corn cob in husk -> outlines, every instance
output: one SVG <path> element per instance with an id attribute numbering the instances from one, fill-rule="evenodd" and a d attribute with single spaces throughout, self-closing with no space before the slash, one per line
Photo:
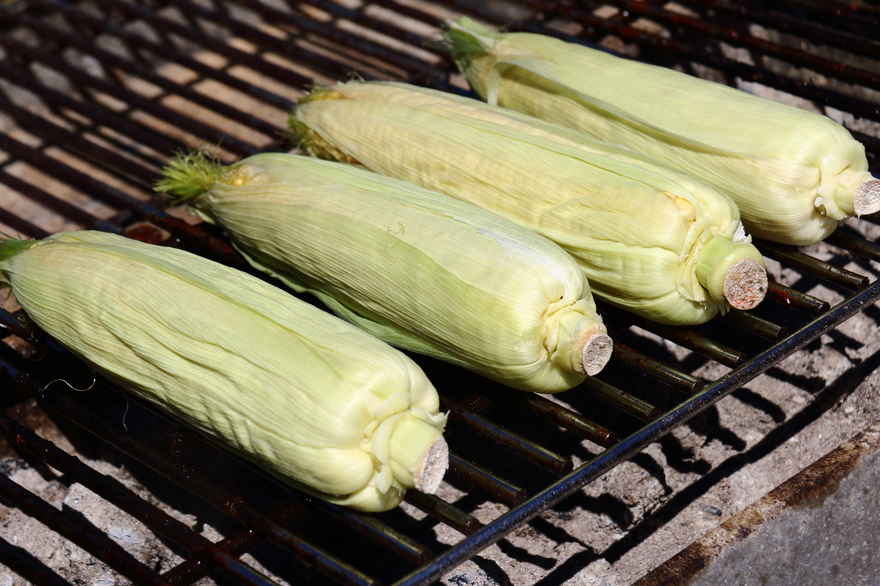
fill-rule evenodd
<path id="1" fill-rule="evenodd" d="M 596 374 L 610 358 L 611 342 L 597 313 L 588 284 L 576 262 L 554 243 L 480 207 L 355 167 L 291 154 L 256 154 L 226 168 L 199 154 L 182 156 L 168 166 L 158 188 L 190 203 L 206 220 L 222 226 L 252 265 L 279 278 L 297 291 L 314 293 L 330 310 L 391 344 L 457 364 L 515 388 L 540 392 L 560 392 L 581 383 L 586 375 Z"/>
<path id="2" fill-rule="evenodd" d="M 580 133 L 474 100 L 403 84 L 350 82 L 314 92 L 299 103 L 289 123 L 307 151 L 318 156 L 359 163 L 372 170 L 470 201 L 545 235 L 575 256 L 588 278 L 592 291 L 613 303 L 662 323 L 687 324 L 703 323 L 730 305 L 741 309 L 756 306 L 766 290 L 766 275 L 760 253 L 749 242 L 733 242 L 741 222 L 734 202 L 703 183 L 654 164 L 625 149 L 591 140 Z"/>
<path id="3" fill-rule="evenodd" d="M 826 117 L 676 71 L 617 57 L 602 51 L 540 35 L 519 33 L 504 34 L 466 18 L 451 24 L 447 34 L 451 52 L 474 90 L 489 102 L 587 133 L 597 139 L 623 145 L 708 183 L 735 200 L 749 233 L 769 240 L 798 245 L 812 244 L 829 235 L 843 218 L 880 211 L 880 182 L 869 174 L 864 148 L 845 128 Z"/>
<path id="4" fill-rule="evenodd" d="M 183 251 L 144 244 L 115 235 L 86 231 L 57 234 L 41 241 L 0 241 L 0 277 L 11 289 L 26 312 L 44 330 L 112 380 L 141 397 L 164 408 L 288 482 L 329 501 L 367 511 L 387 510 L 397 505 L 408 487 L 432 493 L 440 483 L 448 458 L 442 431 L 446 417 L 438 412 L 438 395 L 419 367 L 400 352 L 356 328 L 253 277 Z"/>

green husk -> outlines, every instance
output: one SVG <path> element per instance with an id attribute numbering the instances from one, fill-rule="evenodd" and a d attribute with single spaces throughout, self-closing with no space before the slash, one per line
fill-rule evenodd
<path id="1" fill-rule="evenodd" d="M 594 139 L 620 144 L 714 186 L 737 203 L 748 231 L 762 238 L 797 245 L 811 244 L 829 235 L 845 217 L 880 211 L 880 182 L 870 176 L 864 149 L 843 126 L 826 117 L 665 68 L 617 57 L 602 51 L 536 34 L 501 32 L 467 18 L 450 23 L 446 37 L 453 57 L 462 52 L 469 57 L 456 61 L 473 89 L 490 104 L 502 106 L 586 133 Z"/>
<path id="2" fill-rule="evenodd" d="M 724 286 L 725 280 L 708 279 L 709 271 L 696 272 L 705 245 L 716 238 L 725 239 L 728 259 L 742 260 L 743 248 L 733 245 L 740 226 L 739 213 L 733 201 L 710 186 L 655 163 L 632 151 L 590 139 L 581 133 L 466 98 L 405 84 L 385 82 L 349 83 L 334 85 L 335 98 L 300 103 L 293 116 L 298 126 L 304 126 L 345 157 L 379 173 L 409 181 L 479 205 L 554 240 L 577 259 L 595 294 L 655 321 L 676 324 L 702 323 L 732 305 L 741 309 L 759 302 L 766 289 L 766 276 L 759 252 L 748 242 L 743 243 L 756 265 L 744 273 L 751 283 L 749 292 Z M 317 154 L 337 158 L 326 148 Z M 725 291 L 740 291 L 730 300 Z"/>
<path id="3" fill-rule="evenodd" d="M 9 241 L 1 243 L 0 272 L 23 308 L 36 324 L 107 377 L 137 395 L 172 413 L 286 482 L 329 501 L 367 511 L 385 510 L 398 505 L 407 487 L 435 491 L 445 468 L 444 416 L 440 414 L 437 393 L 418 366 L 400 352 L 356 328 L 249 275 L 180 250 L 149 245 L 111 234 L 86 231 L 59 234 L 23 245 Z"/>
<path id="4" fill-rule="evenodd" d="M 574 386 L 604 367 L 612 349 L 585 278 L 573 259 L 549 240 L 476 206 L 356 167 L 288 154 L 273 153 L 251 156 L 237 163 L 240 182 L 219 181 L 201 196 L 189 202 L 204 218 L 223 227 L 250 263 L 299 291 L 313 293 L 333 312 L 393 345 L 451 362 L 515 388 L 541 392 L 559 392 Z"/>

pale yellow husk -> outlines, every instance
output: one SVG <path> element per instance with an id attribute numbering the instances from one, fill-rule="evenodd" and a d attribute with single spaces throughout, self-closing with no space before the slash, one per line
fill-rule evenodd
<path id="1" fill-rule="evenodd" d="M 120 385 L 178 416 L 283 479 L 329 501 L 367 511 L 385 510 L 397 505 L 414 480 L 413 464 L 440 438 L 446 417 L 438 412 L 438 395 L 419 367 L 400 352 L 360 330 L 253 277 L 180 250 L 148 245 L 111 234 L 86 231 L 54 235 L 10 256 L 0 253 L 0 273 L 30 317 L 56 339 Z"/>
<path id="2" fill-rule="evenodd" d="M 389 343 L 456 364 L 515 388 L 540 392 L 560 392 L 581 383 L 585 376 L 583 344 L 607 333 L 596 309 L 587 281 L 574 259 L 552 241 L 475 205 L 352 166 L 293 154 L 254 155 L 217 174 L 217 181 L 191 203 L 207 219 L 224 227 L 237 247 L 253 265 L 281 279 L 296 290 L 314 293 L 334 312 Z M 610 355 L 610 339 L 606 346 L 588 351 L 602 366 Z"/>
<path id="3" fill-rule="evenodd" d="M 721 290 L 706 290 L 695 271 L 704 245 L 715 237 L 726 241 L 725 258 L 747 258 L 761 264 L 761 256 L 751 244 L 731 242 L 739 226 L 739 213 L 732 201 L 707 185 L 650 162 L 622 148 L 591 140 L 584 134 L 473 100 L 405 84 L 349 82 L 316 92 L 302 100 L 291 117 L 291 127 L 312 155 L 355 161 L 374 171 L 403 179 L 478 204 L 552 239 L 576 257 L 595 294 L 659 322 L 679 324 L 703 323 L 727 307 Z"/>
<path id="4" fill-rule="evenodd" d="M 868 169 L 864 149 L 845 128 L 826 117 L 669 69 L 645 64 L 542 35 L 522 33 L 503 34 L 466 18 L 451 24 L 447 36 L 456 61 L 475 91 L 489 102 L 588 133 L 591 137 L 625 146 L 711 184 L 736 201 L 748 231 L 758 237 L 791 244 L 811 244 L 829 235 L 845 217 L 880 210 L 880 199 Z"/>

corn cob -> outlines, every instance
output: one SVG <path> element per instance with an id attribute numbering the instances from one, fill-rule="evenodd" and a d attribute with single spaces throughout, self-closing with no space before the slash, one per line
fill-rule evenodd
<path id="1" fill-rule="evenodd" d="M 279 278 L 295 290 L 315 294 L 330 310 L 391 344 L 452 362 L 518 389 L 545 392 L 565 391 L 601 369 L 610 357 L 611 345 L 582 271 L 570 256 L 549 240 L 474 205 L 351 166 L 289 154 L 259 154 L 226 168 L 197 153 L 180 157 L 167 167 L 157 189 L 178 194 L 178 201 L 187 201 L 207 220 L 226 228 L 234 243 L 252 265 Z"/>
<path id="2" fill-rule="evenodd" d="M 368 512 L 396 507 L 407 487 L 433 493 L 439 484 L 447 463 L 446 445 L 441 434 L 445 419 L 438 411 L 438 395 L 419 367 L 398 351 L 354 327 L 251 276 L 182 251 L 144 244 L 111 234 L 85 231 L 57 234 L 41 241 L 0 241 L 0 279 L 9 286 L 24 309 L 39 326 L 110 379 L 139 396 L 162 407 L 290 483 L 327 500 Z"/>
<path id="3" fill-rule="evenodd" d="M 452 54 L 474 90 L 489 102 L 584 132 L 597 139 L 620 144 L 709 183 L 736 201 L 746 227 L 755 236 L 788 244 L 803 245 L 814 243 L 829 235 L 845 217 L 880 212 L 880 182 L 870 176 L 863 146 L 842 126 L 822 116 L 666 68 L 644 64 L 578 45 L 535 34 L 503 33 L 465 18 L 451 24 L 447 36 Z"/>
<path id="4" fill-rule="evenodd" d="M 580 133 L 473 100 L 405 84 L 350 82 L 314 92 L 300 101 L 289 123 L 306 151 L 318 156 L 360 163 L 369 169 L 476 203 L 552 239 L 575 256 L 588 278 L 593 292 L 616 304 L 665 324 L 703 323 L 730 304 L 740 309 L 756 306 L 766 290 L 766 276 L 760 253 L 749 243 L 732 241 L 739 226 L 739 214 L 732 201 L 704 184 L 654 164 L 622 148 L 592 141 Z"/>

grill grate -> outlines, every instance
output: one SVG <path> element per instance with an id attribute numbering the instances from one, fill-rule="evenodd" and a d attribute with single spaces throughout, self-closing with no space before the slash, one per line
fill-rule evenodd
<path id="1" fill-rule="evenodd" d="M 0 183 L 12 199 L 0 209 L 0 223 L 31 238 L 73 227 L 99 228 L 184 248 L 247 270 L 240 258 L 209 228 L 189 225 L 151 203 L 151 184 L 166 157 L 185 147 L 209 143 L 228 161 L 260 151 L 285 149 L 281 125 L 295 98 L 313 85 L 356 74 L 366 79 L 395 78 L 463 93 L 447 59 L 431 41 L 444 17 L 464 12 L 498 24 L 518 20 L 518 28 L 596 43 L 614 34 L 620 47 L 646 61 L 734 82 L 756 83 L 843 112 L 877 172 L 880 96 L 860 86 L 879 87 L 878 43 L 871 37 L 880 19 L 876 10 L 811 0 L 733 3 L 726 0 L 687 0 L 674 5 L 656 1 L 581 2 L 537 0 L 497 11 L 494 3 L 446 2 L 443 6 L 411 0 L 259 0 L 255 2 L 84 0 L 80 3 L 20 0 L 0 9 Z M 144 523 L 184 561 L 161 575 L 143 564 L 86 519 L 68 510 L 59 511 L 4 476 L 0 480 L 0 500 L 35 517 L 137 584 L 188 584 L 210 575 L 222 583 L 273 584 L 272 580 L 238 558 L 244 553 L 269 546 L 288 560 L 275 570 L 308 582 L 425 584 L 433 580 L 599 476 L 880 297 L 880 284 L 840 266 L 852 260 L 871 273 L 870 260 L 880 260 L 880 247 L 843 228 L 828 240 L 840 251 L 828 263 L 788 247 L 760 242 L 761 252 L 802 276 L 789 287 L 774 281 L 766 302 L 755 312 L 736 313 L 701 327 L 675 328 L 653 325 L 603 306 L 616 341 L 612 365 L 600 377 L 561 397 L 569 407 L 542 397 L 514 394 L 443 364 L 419 358 L 440 391 L 450 415 L 451 468 L 446 479 L 466 495 L 453 504 L 434 496 L 410 494 L 406 502 L 428 515 L 420 521 L 396 511 L 372 516 L 342 510 L 291 491 L 208 443 L 203 437 L 133 400 L 125 434 L 111 425 L 130 401 L 99 380 L 93 392 L 73 395 L 45 388 L 60 373 L 87 386 L 91 376 L 70 355 L 39 335 L 21 313 L 0 312 L 0 324 L 32 345 L 31 354 L 0 347 L 0 374 L 18 401 L 33 396 L 52 418 L 69 422 L 213 509 L 230 524 L 224 539 L 215 544 L 9 417 L 0 417 L 2 432 L 22 455 L 56 469 Z M 37 584 L 67 583 L 26 551 L 0 541 L 0 556 L 11 569 Z M 484 526 L 472 512 L 486 498 L 511 510 Z M 851 65 L 803 43 L 788 43 L 783 35 L 806 37 L 852 56 Z M 671 360 L 644 331 L 693 351 L 685 360 Z M 430 529 L 438 522 L 459 530 L 463 537 L 450 548 L 438 543 Z M 710 382 L 689 373 L 712 360 L 733 370 Z M 819 282 L 843 298 L 836 305 L 804 293 Z M 573 469 L 573 455 L 587 462 Z"/>

